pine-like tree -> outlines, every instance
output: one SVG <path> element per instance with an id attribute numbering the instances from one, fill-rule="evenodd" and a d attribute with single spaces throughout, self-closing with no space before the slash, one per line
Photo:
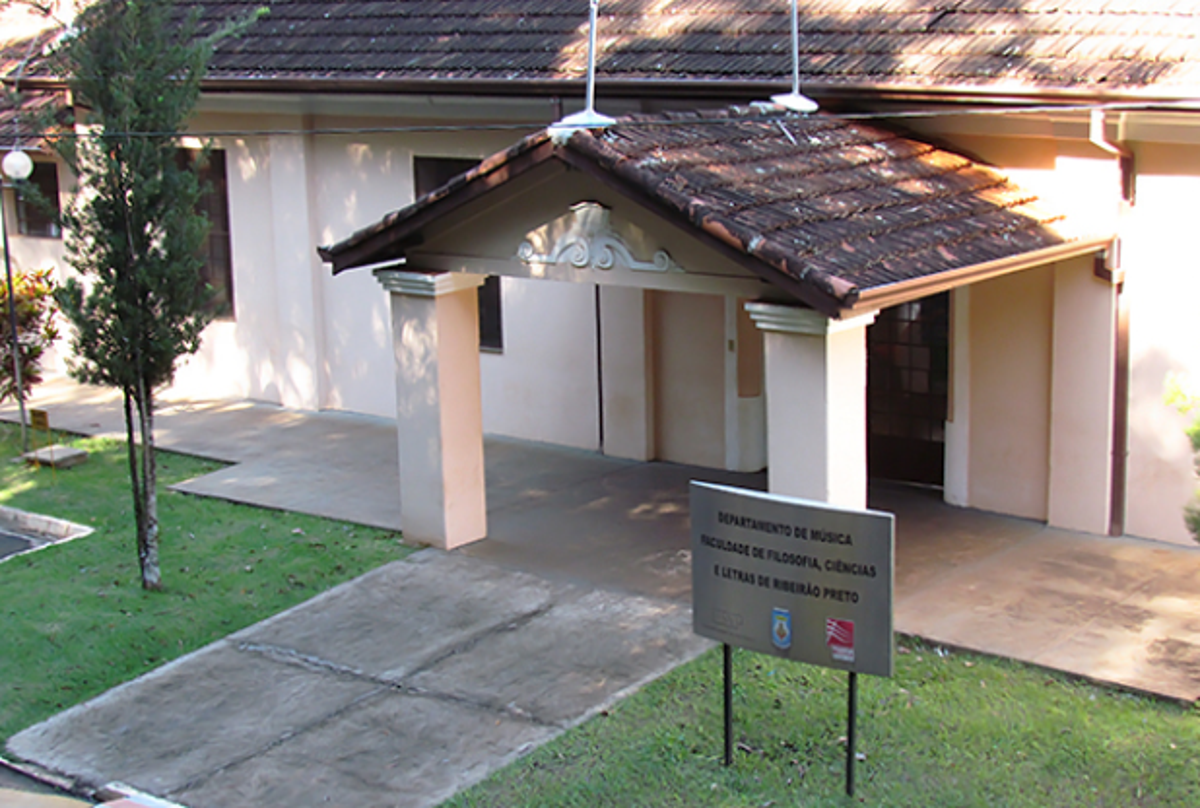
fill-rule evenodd
<path id="1" fill-rule="evenodd" d="M 75 174 L 81 191 L 62 218 L 68 234 L 68 260 L 80 277 L 68 280 L 55 295 L 62 311 L 74 327 L 72 375 L 84 382 L 117 388 L 122 392 L 142 586 L 153 591 L 161 588 L 154 432 L 155 391 L 172 381 L 177 359 L 198 350 L 202 331 L 210 319 L 209 292 L 201 280 L 201 249 L 209 224 L 196 208 L 201 191 L 193 164 L 180 158 L 180 136 L 193 112 L 209 60 L 219 40 L 237 31 L 237 23 L 201 37 L 196 17 L 183 18 L 172 0 L 100 0 L 81 13 L 53 57 L 72 91 L 77 121 L 75 135 L 53 139 L 55 149 Z"/>

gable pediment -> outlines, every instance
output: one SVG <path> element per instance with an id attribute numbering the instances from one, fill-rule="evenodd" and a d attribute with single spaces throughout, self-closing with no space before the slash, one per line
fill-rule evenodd
<path id="1" fill-rule="evenodd" d="M 621 272 L 685 272 L 666 250 L 659 247 L 644 230 L 621 218 L 612 216 L 612 211 L 596 202 L 579 202 L 567 213 L 527 233 L 517 250 L 516 259 L 531 268 L 554 268 L 561 271 L 584 269 Z M 534 269 L 533 275 L 544 274 Z"/>
<path id="2" fill-rule="evenodd" d="M 760 279 L 639 206 L 577 174 L 552 174 L 553 182 L 514 183 L 503 202 L 492 199 L 442 220 L 425 243 L 409 252 L 409 265 L 423 270 L 462 272 L 524 278 L 759 298 L 773 291 Z"/>

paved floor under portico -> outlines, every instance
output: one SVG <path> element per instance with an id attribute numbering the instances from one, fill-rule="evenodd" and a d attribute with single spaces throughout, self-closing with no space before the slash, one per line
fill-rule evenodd
<path id="1" fill-rule="evenodd" d="M 371 804 L 370 790 L 410 789 L 412 805 L 428 805 L 597 710 L 601 705 L 707 647 L 691 635 L 686 481 L 694 477 L 761 488 L 763 477 L 610 459 L 590 452 L 504 439 L 486 441 L 490 538 L 451 553 L 430 551 L 378 571 L 19 734 L 9 751 L 52 770 L 91 781 L 119 779 L 189 804 L 306 805 L 308 799 L 356 788 L 359 804 Z M 1003 655 L 1178 699 L 1200 698 L 1200 550 L 1125 538 L 1114 539 L 1052 530 L 1038 523 L 945 506 L 932 492 L 879 484 L 871 489 L 871 506 L 897 513 L 896 628 L 932 641 Z M 184 491 L 388 526 L 398 524 L 394 425 L 386 419 L 296 412 L 249 402 L 167 401 L 158 420 L 162 447 L 227 460 L 235 465 L 180 486 Z M 57 381 L 42 388 L 37 399 L 58 429 L 87 433 L 121 432 L 120 412 L 113 395 Z M 448 723 L 497 727 L 471 745 L 443 729 Z M 341 743 L 349 750 L 326 767 L 312 751 Z M 413 727 L 408 736 L 379 735 L 381 725 Z M 632 663 L 616 665 L 633 648 L 652 650 Z M 290 707 L 296 697 L 312 701 L 301 716 Z M 430 746 L 428 757 L 396 751 Z M 447 575 L 461 581 L 461 589 L 443 588 Z M 118 718 L 125 736 L 110 734 Z M 402 758 L 412 769 L 389 769 Z"/>
<path id="2" fill-rule="evenodd" d="M 895 622 L 897 630 L 939 642 L 1028 661 L 1136 689 L 1187 700 L 1200 699 L 1200 548 L 1055 530 L 1037 522 L 947 506 L 934 491 L 883 484 L 871 487 L 870 507 L 897 513 Z M 658 598 L 685 599 L 690 596 L 686 482 L 691 478 L 762 488 L 766 475 L 746 475 L 660 463 L 645 464 L 608 458 L 593 452 L 493 437 L 486 442 L 489 539 L 456 552 L 515 570 Z M 157 421 L 161 447 L 229 461 L 230 467 L 179 486 L 185 492 L 399 528 L 396 445 L 392 420 L 342 413 L 308 413 L 246 401 L 191 401 L 166 395 Z M 32 403 L 48 410 L 55 428 L 87 434 L 124 434 L 116 395 L 57 377 L 39 388 Z M 13 421 L 16 411 L 9 405 L 0 416 Z"/>

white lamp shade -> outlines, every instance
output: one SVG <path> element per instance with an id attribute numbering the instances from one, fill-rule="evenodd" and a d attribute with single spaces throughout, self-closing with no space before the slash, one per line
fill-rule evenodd
<path id="1" fill-rule="evenodd" d="M 15 182 L 27 179 L 33 171 L 33 162 L 27 153 L 19 148 L 7 153 L 3 159 L 2 166 L 4 175 Z"/>

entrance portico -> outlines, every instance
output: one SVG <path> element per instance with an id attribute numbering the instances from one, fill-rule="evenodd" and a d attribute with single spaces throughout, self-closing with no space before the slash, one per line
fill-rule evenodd
<path id="1" fill-rule="evenodd" d="M 698 271 L 675 261 L 674 254 L 703 253 L 672 242 L 669 232 L 643 230 L 596 201 L 572 204 L 566 213 L 520 235 L 518 248 L 499 255 L 469 256 L 446 252 L 443 240 L 429 239 L 409 254 L 403 269 L 375 269 L 375 276 L 389 293 L 393 318 L 400 460 L 400 497 L 406 537 L 449 549 L 486 537 L 486 496 L 482 468 L 482 417 L 478 313 L 474 292 L 487 274 L 549 282 L 583 284 L 595 288 L 602 454 L 640 461 L 661 459 L 734 471 L 760 471 L 766 464 L 766 437 L 761 333 L 750 324 L 747 301 L 769 297 L 768 285 L 716 256 Z M 426 270 L 453 265 L 455 271 Z"/>
<path id="2" fill-rule="evenodd" d="M 594 289 L 596 366 L 602 452 L 619 458 L 666 460 L 735 471 L 768 469 L 770 490 L 857 508 L 866 503 L 866 331 L 879 309 L 939 292 L 1020 274 L 1063 276 L 1052 290 L 1044 340 L 1032 349 L 1047 354 L 1044 398 L 1032 397 L 1033 422 L 1013 427 L 1033 448 L 1024 461 L 1040 467 L 1043 503 L 1065 479 L 1056 471 L 1085 463 L 1068 431 L 1038 445 L 1039 420 L 1077 424 L 1067 387 L 1082 378 L 1088 399 L 1111 398 L 1111 374 L 1095 373 L 1111 356 L 1075 339 L 1071 316 L 1090 325 L 1113 294 L 1076 275 L 1106 239 L 1074 239 L 1060 232 L 1002 177 L 965 159 L 872 128 L 822 117 L 742 108 L 687 122 L 636 117 L 599 132 L 579 131 L 561 142 L 542 132 L 485 162 L 403 210 L 321 253 L 338 270 L 391 262 L 375 272 L 391 296 L 396 364 L 403 524 L 407 538 L 449 548 L 482 538 L 487 534 L 479 390 L 478 317 L 472 293 L 486 275 L 536 282 L 576 283 Z M 988 369 L 972 376 L 974 351 L 1008 330 L 972 308 L 962 340 L 973 346 L 953 365 L 955 402 L 946 452 L 957 475 L 947 486 L 974 505 L 992 492 L 976 428 L 985 417 Z M 1087 412 L 1089 435 L 1105 416 Z M 1092 370 L 1070 376 L 1079 359 Z"/>

